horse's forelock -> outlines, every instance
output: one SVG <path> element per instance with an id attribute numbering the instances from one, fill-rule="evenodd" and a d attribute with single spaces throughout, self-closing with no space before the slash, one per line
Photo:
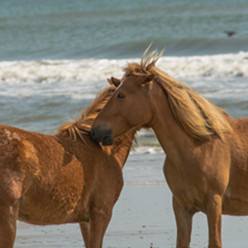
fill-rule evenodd
<path id="1" fill-rule="evenodd" d="M 157 50 L 152 51 L 151 53 L 147 55 L 150 45 L 149 45 L 143 55 L 140 63 L 135 63 L 137 62 L 132 63 L 128 63 L 128 66 L 124 69 L 125 73 L 124 77 L 125 77 L 132 74 L 135 75 L 141 75 L 143 76 L 144 74 L 148 76 L 149 76 L 154 73 L 153 72 L 152 69 L 154 68 L 156 63 L 162 55 L 164 51 L 164 50 L 160 53 L 158 54 Z"/>

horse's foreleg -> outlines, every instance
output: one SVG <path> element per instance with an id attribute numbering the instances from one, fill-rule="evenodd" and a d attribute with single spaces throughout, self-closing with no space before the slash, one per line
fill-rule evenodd
<path id="1" fill-rule="evenodd" d="M 85 246 L 86 248 L 89 247 L 90 235 L 90 222 L 82 222 L 81 224 L 80 222 L 80 227 L 82 235 L 84 240 Z"/>
<path id="2" fill-rule="evenodd" d="M 90 217 L 89 223 L 80 223 L 80 226 L 82 234 L 84 239 L 85 245 L 86 248 L 101 248 L 102 246 L 103 238 L 108 225 L 111 218 L 112 213 L 104 213 L 100 210 L 93 210 Z"/>
<path id="3" fill-rule="evenodd" d="M 177 248 L 189 248 L 190 242 L 191 233 L 192 227 L 192 220 L 194 213 L 185 208 L 177 202 L 177 201 L 173 196 L 173 207 L 175 215 L 177 226 Z"/>
<path id="4" fill-rule="evenodd" d="M 221 196 L 217 195 L 213 195 L 208 202 L 207 207 L 207 212 L 209 231 L 209 248 L 220 248 L 222 247 L 221 234 L 221 225 L 222 205 L 222 200 Z"/>

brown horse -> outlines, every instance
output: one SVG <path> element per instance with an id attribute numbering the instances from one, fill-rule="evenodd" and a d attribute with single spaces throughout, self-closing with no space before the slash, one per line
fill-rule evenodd
<path id="1" fill-rule="evenodd" d="M 80 119 L 61 127 L 56 135 L 46 135 L 27 131 L 7 126 L 0 125 L 0 248 L 10 248 L 14 246 L 17 219 L 28 223 L 41 225 L 71 223 L 79 223 L 86 248 L 101 248 L 104 234 L 111 217 L 113 207 L 119 196 L 123 185 L 122 168 L 129 153 L 134 135 L 132 131 L 118 138 L 112 147 L 104 148 L 91 139 L 89 132 L 94 119 L 113 93 L 115 86 L 111 86 L 103 91 L 82 115 Z"/>
<path id="2" fill-rule="evenodd" d="M 177 226 L 177 248 L 189 248 L 192 225 L 192 217 L 196 212 L 201 211 L 207 215 L 209 230 L 209 248 L 222 247 L 221 234 L 221 214 L 238 215 L 248 215 L 248 118 L 238 119 L 233 119 L 220 109 L 183 84 L 172 78 L 166 73 L 154 66 L 160 55 L 155 51 L 145 57 L 145 53 L 140 63 L 129 63 L 121 80 L 112 78 L 113 83 L 120 85 L 97 117 L 91 131 L 92 138 L 104 145 L 109 145 L 113 143 L 113 138 L 123 134 L 133 128 L 137 130 L 143 127 L 152 127 L 166 155 L 166 160 L 164 166 L 164 173 L 169 186 L 173 194 L 173 205 Z"/>

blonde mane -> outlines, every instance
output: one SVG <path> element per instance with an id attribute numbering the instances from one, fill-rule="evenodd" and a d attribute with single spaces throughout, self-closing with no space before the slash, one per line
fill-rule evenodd
<path id="1" fill-rule="evenodd" d="M 161 56 L 163 52 L 158 55 L 157 51 L 154 51 L 147 56 L 146 55 L 149 48 L 145 51 L 140 64 L 131 62 L 125 70 L 125 76 L 132 74 L 140 75 L 140 74 L 149 76 L 154 75 L 155 77 L 154 81 L 160 85 L 163 89 L 168 98 L 169 105 L 173 115 L 178 124 L 192 137 L 202 141 L 211 139 L 217 136 L 224 139 L 226 133 L 231 131 L 232 129 L 228 121 L 228 116 L 224 111 L 213 104 L 185 85 L 174 79 L 167 74 L 156 67 L 155 64 Z"/>
<path id="2" fill-rule="evenodd" d="M 115 86 L 112 86 L 105 88 L 96 98 L 86 109 L 86 110 L 81 112 L 81 116 L 80 118 L 73 121 L 67 123 L 58 128 L 57 132 L 59 133 L 63 132 L 67 132 L 71 138 L 75 141 L 76 141 L 78 137 L 84 142 L 85 142 L 84 137 L 85 134 L 89 134 L 90 131 L 94 121 L 97 116 L 112 95 L 116 88 Z"/>

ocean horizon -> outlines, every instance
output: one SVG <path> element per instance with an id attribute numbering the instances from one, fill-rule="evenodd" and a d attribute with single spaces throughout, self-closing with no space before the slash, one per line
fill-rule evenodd
<path id="1" fill-rule="evenodd" d="M 62 0 L 34 0 L 2 0 L 0 4 L 0 61 L 37 60 L 50 59 L 55 60 L 68 59 L 105 58 L 109 59 L 138 58 L 152 41 L 153 47 L 161 50 L 165 48 L 165 56 L 174 56 L 212 55 L 216 54 L 237 53 L 241 51 L 248 51 L 248 2 L 244 0 L 227 0 L 223 1 L 213 0 L 206 1 L 162 0 L 155 1 L 141 0 L 134 1 L 106 0 L 74 0 L 70 1 Z"/>

